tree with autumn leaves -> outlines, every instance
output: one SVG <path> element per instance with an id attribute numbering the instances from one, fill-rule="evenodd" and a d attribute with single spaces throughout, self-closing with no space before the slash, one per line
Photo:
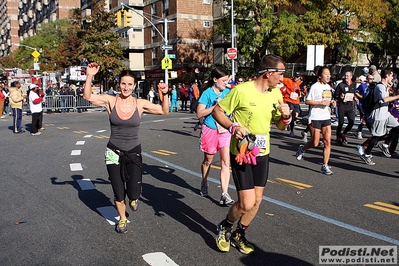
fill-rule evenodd
<path id="1" fill-rule="evenodd" d="M 31 56 L 32 50 L 22 45 L 38 49 L 41 54 L 39 58 L 41 71 L 53 71 L 62 70 L 70 66 L 80 65 L 80 60 L 85 57 L 90 61 L 94 61 L 102 66 L 101 71 L 98 75 L 98 80 L 112 80 L 119 73 L 121 69 L 126 67 L 123 63 L 123 50 L 120 43 L 120 36 L 113 30 L 114 26 L 114 15 L 104 10 L 104 1 L 100 0 L 95 3 L 92 10 L 92 15 L 82 19 L 79 9 L 72 10 L 69 18 L 42 24 L 40 28 L 35 35 L 24 40 L 18 50 L 13 54 L 0 60 L 0 64 L 5 68 L 14 67 L 18 67 L 24 69 L 33 69 L 33 57 Z M 7 60 L 12 57 L 15 60 Z"/>
<path id="2" fill-rule="evenodd" d="M 396 0 L 364 0 L 360 1 L 346 0 L 282 0 L 278 1 L 262 0 L 234 0 L 234 22 L 237 26 L 238 35 L 237 40 L 238 49 L 244 61 L 252 61 L 255 67 L 264 53 L 273 52 L 293 60 L 289 62 L 296 62 L 294 57 L 306 56 L 306 45 L 324 45 L 326 49 L 330 51 L 329 55 L 326 59 L 326 63 L 333 64 L 340 63 L 344 64 L 356 61 L 356 53 L 374 54 L 375 56 L 369 58 L 370 63 L 380 63 L 382 45 L 388 36 L 398 36 L 396 32 L 387 27 L 387 23 L 392 19 L 397 22 L 398 12 L 391 9 L 392 5 L 397 8 Z M 224 18 L 215 22 L 216 34 L 222 34 L 229 35 L 231 26 L 231 12 L 227 9 Z M 224 2 L 229 5 L 229 1 Z"/>

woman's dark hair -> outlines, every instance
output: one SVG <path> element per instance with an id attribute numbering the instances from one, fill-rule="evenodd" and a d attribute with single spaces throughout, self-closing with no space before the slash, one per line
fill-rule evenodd
<path id="1" fill-rule="evenodd" d="M 130 70 L 125 70 L 121 71 L 121 72 L 119 76 L 119 84 L 123 76 L 133 77 L 136 84 L 136 76 L 134 72 Z"/>
<path id="2" fill-rule="evenodd" d="M 16 85 L 20 83 L 19 81 L 13 81 L 10 86 L 12 87 L 16 87 Z"/>
<path id="3" fill-rule="evenodd" d="M 229 74 L 224 68 L 220 67 L 216 67 L 211 73 L 211 77 L 207 85 L 208 87 L 212 87 L 214 84 L 214 78 L 218 79 L 225 76 L 229 75 Z"/>
<path id="4" fill-rule="evenodd" d="M 323 66 L 319 68 L 317 72 L 317 76 L 320 78 L 324 70 L 327 69 L 330 71 L 330 70 L 327 66 Z"/>

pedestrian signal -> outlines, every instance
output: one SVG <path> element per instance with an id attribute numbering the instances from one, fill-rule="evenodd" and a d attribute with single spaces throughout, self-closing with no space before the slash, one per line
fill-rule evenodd
<path id="1" fill-rule="evenodd" d="M 130 27 L 131 25 L 132 14 L 130 13 L 131 12 L 125 11 L 123 15 L 124 15 L 124 21 L 123 26 L 126 27 Z"/>

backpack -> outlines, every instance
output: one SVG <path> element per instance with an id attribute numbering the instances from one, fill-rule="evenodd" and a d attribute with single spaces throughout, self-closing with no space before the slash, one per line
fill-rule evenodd
<path id="1" fill-rule="evenodd" d="M 361 100 L 363 110 L 366 115 L 371 114 L 371 113 L 374 109 L 375 106 L 377 102 L 374 99 L 374 90 L 377 85 L 383 83 L 379 83 L 374 82 L 370 83 L 368 88 L 363 97 L 362 102 Z"/>

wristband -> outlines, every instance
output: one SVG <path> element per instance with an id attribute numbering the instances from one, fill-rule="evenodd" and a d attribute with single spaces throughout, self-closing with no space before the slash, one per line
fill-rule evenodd
<path id="1" fill-rule="evenodd" d="M 239 124 L 236 122 L 235 122 L 229 127 L 228 132 L 229 130 L 230 134 L 234 135 L 236 131 L 237 127 L 239 127 Z"/>
<path id="2" fill-rule="evenodd" d="M 289 118 L 283 118 L 283 117 L 282 115 L 280 120 L 284 123 L 282 124 L 289 125 L 291 123 L 292 119 L 291 115 Z"/>

